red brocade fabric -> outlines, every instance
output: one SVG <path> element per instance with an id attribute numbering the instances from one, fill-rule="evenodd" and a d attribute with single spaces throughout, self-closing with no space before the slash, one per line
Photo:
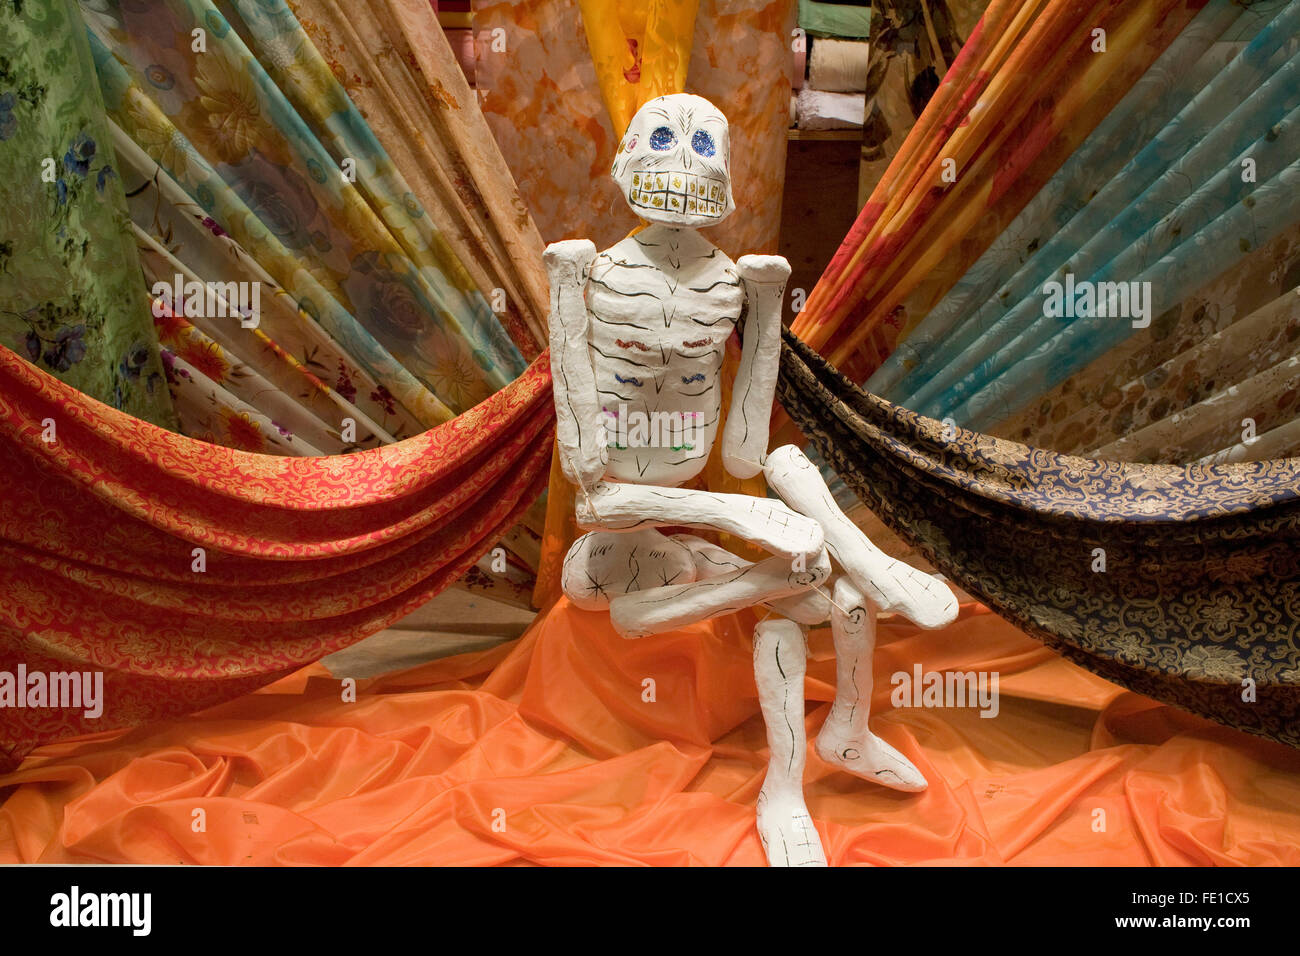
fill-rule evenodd
<path id="1" fill-rule="evenodd" d="M 104 672 L 103 714 L 92 719 L 81 708 L 0 707 L 0 770 L 11 768 L 37 743 L 179 715 L 236 698 L 390 625 L 453 582 L 506 531 L 545 485 L 554 435 L 549 364 L 544 354 L 515 382 L 464 414 L 426 433 L 386 447 L 344 456 L 289 459 L 214 446 L 175 434 L 100 404 L 0 347 L 0 672 Z"/>

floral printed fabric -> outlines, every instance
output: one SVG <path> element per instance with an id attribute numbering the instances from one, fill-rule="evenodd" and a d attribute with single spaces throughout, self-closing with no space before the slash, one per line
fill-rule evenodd
<path id="1" fill-rule="evenodd" d="M 24 3 L 0 2 L 0 343 L 98 400 L 164 427 L 175 427 L 175 420 L 133 244 L 123 214 L 123 190 L 86 40 L 76 7 L 61 0 L 28 0 Z"/>
<path id="2" fill-rule="evenodd" d="M 1276 389 L 1249 401 L 1245 414 L 1229 415 L 1218 397 L 1300 353 L 1300 221 L 1185 300 L 1177 309 L 1165 311 L 1146 328 L 991 430 L 999 436 L 1071 454 L 1100 454 L 1140 461 L 1186 463 L 1239 444 L 1247 417 L 1258 436 L 1300 415 L 1300 389 Z M 1178 421 L 1188 408 L 1212 414 L 1205 430 L 1166 432 L 1153 442 L 1150 427 Z M 1300 439 L 1274 447 L 1258 441 L 1248 448 L 1252 459 L 1300 454 Z"/>
<path id="3" fill-rule="evenodd" d="M 0 670 L 13 672 L 21 661 L 32 671 L 102 670 L 106 705 L 98 720 L 75 708 L 0 708 L 0 767 L 9 768 L 36 743 L 185 713 L 236 697 L 390 625 L 453 582 L 514 524 L 545 483 L 553 439 L 554 417 L 547 360 L 543 355 L 515 382 L 456 419 L 404 441 L 350 455 L 307 458 L 253 454 L 180 436 L 99 404 L 4 349 L 0 349 L 0 454 L 8 492 L 0 497 Z M 48 444 L 34 425 L 55 409 L 59 417 L 59 441 Z"/>
<path id="4" fill-rule="evenodd" d="M 208 341 L 201 345 L 191 334 L 183 346 L 177 336 L 179 319 L 163 302 L 156 309 L 155 323 L 164 346 L 179 349 L 183 358 L 224 389 L 212 395 L 222 398 L 227 387 L 269 414 L 274 426 L 265 433 L 264 450 L 273 452 L 312 446 L 326 453 L 338 453 L 396 440 L 423 430 L 420 424 L 308 314 L 295 307 L 293 298 L 162 169 L 114 125 L 114 138 L 147 284 L 171 287 L 179 273 L 187 280 L 260 283 L 260 323 L 250 329 L 226 316 L 193 315 L 190 322 Z M 183 432 L 211 438 L 228 445 L 224 430 L 181 415 Z M 179 375 L 168 376 L 174 392 L 191 392 L 194 381 Z M 177 396 L 180 408 L 202 408 L 199 403 Z M 344 441 L 347 420 L 356 423 L 355 435 Z M 232 446 L 259 451 L 243 438 Z M 209 416 L 228 408 L 222 399 L 219 408 L 209 408 Z M 276 442 L 276 434 L 288 437 L 288 446 Z M 292 441 L 299 434 L 306 442 Z"/>
<path id="5" fill-rule="evenodd" d="M 1065 456 L 945 425 L 864 392 L 788 332 L 779 387 L 783 405 L 848 485 L 893 529 L 918 545 L 935 566 L 1008 620 L 1071 660 L 1124 687 L 1245 731 L 1300 747 L 1300 458 L 1220 466 L 1140 465 Z"/>
<path id="6" fill-rule="evenodd" d="M 456 55 L 426 0 L 375 0 L 360 6 L 347 0 L 289 0 L 297 18 L 410 185 L 413 195 L 479 290 L 489 300 L 520 351 L 531 360 L 545 344 L 549 298 L 542 260 L 543 242 L 478 105 L 478 92 L 470 87 Z"/>
<path id="7" fill-rule="evenodd" d="M 82 8 L 99 44 L 97 63 L 111 117 L 232 237 L 401 404 L 425 426 L 438 423 L 486 398 L 523 371 L 523 360 L 486 300 L 423 212 L 401 175 L 285 4 L 196 0 L 85 0 Z"/>

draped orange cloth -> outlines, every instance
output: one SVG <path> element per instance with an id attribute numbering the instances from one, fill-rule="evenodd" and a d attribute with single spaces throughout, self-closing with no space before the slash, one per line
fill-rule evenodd
<path id="1" fill-rule="evenodd" d="M 36 743 L 188 712 L 242 695 L 389 625 L 453 582 L 507 530 L 545 485 L 554 428 L 548 358 L 543 354 L 514 383 L 445 425 L 393 445 L 346 456 L 290 459 L 218 447 L 172 433 L 98 403 L 0 347 L 0 672 L 104 672 L 103 715 L 87 716 L 84 708 L 0 707 L 0 767 L 13 764 Z"/>
<path id="2" fill-rule="evenodd" d="M 12 775 L 0 776 L 0 861 L 244 864 L 337 864 L 763 865 L 753 814 L 768 755 L 753 682 L 748 627 L 730 618 L 632 642 L 615 636 L 605 614 L 578 611 L 563 600 L 517 642 L 360 683 L 356 703 L 341 702 L 339 684 L 319 663 L 239 701 L 132 731 L 45 746 Z M 1300 753 L 1158 705 L 1070 665 L 979 605 L 967 605 L 958 621 L 942 631 L 922 631 L 891 617 L 880 620 L 872 728 L 915 762 L 931 783 L 920 795 L 896 793 L 835 771 L 809 752 L 807 800 L 832 864 L 1300 865 Z M 999 717 L 984 720 L 975 709 L 890 707 L 890 675 L 919 661 L 930 671 L 997 671 L 1001 674 Z M 812 632 L 806 724 L 811 739 L 828 714 L 835 668 L 829 632 Z"/>

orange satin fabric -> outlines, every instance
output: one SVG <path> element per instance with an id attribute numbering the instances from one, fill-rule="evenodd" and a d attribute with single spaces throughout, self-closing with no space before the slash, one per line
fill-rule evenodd
<path id="1" fill-rule="evenodd" d="M 580 612 L 563 600 L 516 643 L 361 683 L 357 703 L 340 702 L 340 684 L 316 664 L 252 695 L 193 716 L 88 740 L 47 745 L 0 785 L 0 861 L 241 864 L 762 864 L 753 807 L 764 769 L 765 739 L 754 691 L 747 626 L 732 618 L 634 642 L 613 635 L 606 615 Z M 809 752 L 807 801 L 833 864 L 1060 864 L 1083 865 L 1300 864 L 1300 753 L 1157 705 L 1071 666 L 978 605 L 969 605 L 957 623 L 936 633 L 882 620 L 877 655 L 873 729 L 915 761 L 932 783 L 922 795 L 897 794 L 830 769 Z M 997 670 L 1001 675 L 1001 714 L 985 720 L 975 710 L 890 708 L 888 675 L 918 661 L 928 670 Z M 810 738 L 826 717 L 835 667 L 827 631 L 814 631 L 807 689 Z M 644 679 L 656 681 L 655 702 L 642 700 Z"/>

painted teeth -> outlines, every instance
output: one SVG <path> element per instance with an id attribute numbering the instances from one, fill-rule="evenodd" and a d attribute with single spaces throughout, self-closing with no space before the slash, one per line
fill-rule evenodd
<path id="1" fill-rule="evenodd" d="M 634 205 L 654 209 L 708 216 L 720 216 L 724 210 L 726 198 L 725 183 L 719 180 L 682 172 L 639 172 L 633 173 L 630 197 Z"/>

